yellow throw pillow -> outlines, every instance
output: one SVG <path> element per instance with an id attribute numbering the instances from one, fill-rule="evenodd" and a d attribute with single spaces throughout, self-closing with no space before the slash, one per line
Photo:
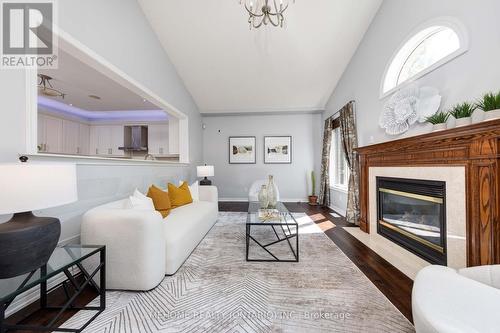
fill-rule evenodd
<path id="1" fill-rule="evenodd" d="M 184 205 L 192 203 L 193 201 L 187 182 L 184 182 L 181 186 L 177 187 L 169 182 L 168 187 L 168 191 L 172 207 L 172 208 L 176 208 Z"/>
<path id="2" fill-rule="evenodd" d="M 159 212 L 160 212 L 164 219 L 169 214 L 172 207 L 168 192 L 164 191 L 157 187 L 153 185 L 149 188 L 147 195 L 147 196 L 153 200 L 153 202 L 155 209 Z"/>

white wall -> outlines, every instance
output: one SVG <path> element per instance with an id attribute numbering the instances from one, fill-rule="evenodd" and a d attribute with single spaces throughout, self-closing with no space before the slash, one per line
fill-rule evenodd
<path id="1" fill-rule="evenodd" d="M 443 0 L 439 1 L 429 0 L 412 1 L 408 0 L 385 0 L 374 19 L 364 38 L 328 102 L 324 119 L 337 111 L 350 100 L 356 100 L 356 108 L 359 142 L 360 146 L 386 141 L 427 132 L 430 130 L 429 125 L 418 125 L 402 136 L 387 136 L 377 123 L 385 100 L 379 99 L 379 89 L 386 65 L 397 48 L 414 29 L 426 21 L 437 17 L 450 16 L 457 18 L 467 27 L 470 40 L 469 51 L 420 79 L 418 84 L 434 86 L 439 89 L 443 97 L 443 104 L 445 108 L 458 102 L 472 100 L 490 90 L 500 91 L 500 67 L 497 62 L 500 57 L 500 21 L 497 16 L 500 11 L 500 1 L 496 0 Z M 333 206 L 340 203 L 333 202 Z"/>
<path id="2" fill-rule="evenodd" d="M 61 240 L 71 240 L 78 239 L 81 214 L 91 207 L 127 196 L 136 187 L 145 190 L 150 183 L 165 185 L 166 182 L 195 177 L 194 166 L 200 163 L 202 158 L 201 141 L 201 116 L 196 105 L 176 72 L 135 0 L 84 0 L 59 0 L 59 24 L 62 29 L 111 63 L 184 113 L 189 116 L 190 166 L 163 165 L 155 166 L 117 163 L 79 164 L 77 168 L 79 201 L 73 204 L 40 212 L 38 214 L 59 217 L 62 222 L 62 231 Z M 0 162 L 16 162 L 19 154 L 25 152 L 26 142 L 26 118 L 25 73 L 20 70 L 0 70 L 0 91 L 4 92 L 1 97 L 0 146 Z M 2 216 L 0 220 L 6 221 L 9 216 Z"/>
<path id="3" fill-rule="evenodd" d="M 327 117 L 338 110 L 351 99 L 356 100 L 359 141 L 360 146 L 399 138 L 387 135 L 378 127 L 378 120 L 384 101 L 379 99 L 379 88 L 386 65 L 398 47 L 410 33 L 414 29 L 424 22 L 437 17 L 448 16 L 455 17 L 465 25 L 469 33 L 470 43 L 469 51 L 420 79 L 418 84 L 434 86 L 439 89 L 443 97 L 443 104 L 445 108 L 458 102 L 474 99 L 491 90 L 500 91 L 500 67 L 497 62 L 500 57 L 500 21 L 497 16 L 500 11 L 500 2 L 496 0 L 443 0 L 439 1 L 429 0 L 412 1 L 408 0 L 385 0 L 367 32 L 363 40 L 331 97 L 324 116 Z M 426 125 L 418 125 L 402 136 L 412 136 L 430 130 Z"/>
<path id="4" fill-rule="evenodd" d="M 215 176 L 212 181 L 219 187 L 219 196 L 226 200 L 246 200 L 248 196 L 248 191 L 253 181 L 260 179 L 266 179 L 269 174 L 274 175 L 276 183 L 280 191 L 281 199 L 296 201 L 305 201 L 310 191 L 308 173 L 314 169 L 319 176 L 320 153 L 321 145 L 320 114 L 300 114 L 294 115 L 287 114 L 283 115 L 253 115 L 204 117 L 203 121 L 207 128 L 203 132 L 203 140 L 204 162 L 215 167 Z M 263 136 L 278 136 L 280 135 L 292 135 L 292 164 L 264 164 Z M 229 164 L 228 141 L 230 136 L 256 136 L 256 164 Z"/>

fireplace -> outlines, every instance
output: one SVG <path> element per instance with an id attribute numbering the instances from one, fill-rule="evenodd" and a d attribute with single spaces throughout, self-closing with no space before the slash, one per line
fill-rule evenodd
<path id="1" fill-rule="evenodd" d="M 447 265 L 446 240 L 446 182 L 397 178 L 377 177 L 377 229 L 378 233 L 431 263 L 443 265 Z"/>

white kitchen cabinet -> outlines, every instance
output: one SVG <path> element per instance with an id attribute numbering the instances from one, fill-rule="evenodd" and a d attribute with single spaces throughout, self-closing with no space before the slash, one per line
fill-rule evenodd
<path id="1" fill-rule="evenodd" d="M 90 152 L 92 155 L 107 156 L 122 156 L 125 154 L 123 150 L 117 149 L 124 146 L 124 126 L 120 125 L 100 125 L 98 126 L 91 126 L 90 131 Z"/>
<path id="2" fill-rule="evenodd" d="M 169 125 L 167 124 L 163 125 L 159 124 L 155 124 L 153 125 L 148 125 L 148 153 L 155 156 L 159 156 L 168 155 L 169 151 Z"/>
<path id="3" fill-rule="evenodd" d="M 67 154 L 75 155 L 79 153 L 79 123 L 64 119 L 62 121 L 62 153 Z"/>
<path id="4" fill-rule="evenodd" d="M 81 155 L 89 155 L 90 153 L 89 147 L 90 141 L 90 127 L 89 125 L 80 123 L 79 126 L 79 139 L 78 154 Z"/>
<path id="5" fill-rule="evenodd" d="M 169 133 L 168 131 L 169 139 L 169 154 L 179 154 L 179 120 L 172 117 L 169 120 Z"/>
<path id="6" fill-rule="evenodd" d="M 57 118 L 41 114 L 38 114 L 38 142 L 39 152 L 48 153 L 62 153 L 63 151 L 62 142 L 63 144 L 63 123 L 62 119 Z"/>

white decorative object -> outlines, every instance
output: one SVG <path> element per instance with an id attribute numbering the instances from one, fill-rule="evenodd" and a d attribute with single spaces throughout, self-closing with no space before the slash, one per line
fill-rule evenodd
<path id="1" fill-rule="evenodd" d="M 495 109 L 497 110 L 493 110 L 485 112 L 484 119 L 484 121 L 486 121 L 498 119 L 500 118 L 500 109 Z"/>
<path id="2" fill-rule="evenodd" d="M 466 126 L 471 124 L 472 122 L 472 117 L 464 117 L 466 118 L 462 118 L 456 119 L 455 126 L 456 127 Z"/>
<path id="3" fill-rule="evenodd" d="M 445 123 L 441 123 L 439 124 L 434 124 L 432 128 L 432 130 L 433 132 L 440 131 L 447 129 L 447 124 Z"/>
<path id="4" fill-rule="evenodd" d="M 414 124 L 418 121 L 425 122 L 425 118 L 433 114 L 438 110 L 441 103 L 441 98 L 437 89 L 430 87 L 424 87 L 420 88 L 414 84 L 395 93 L 384 106 L 379 122 L 380 127 L 385 129 L 386 133 L 390 135 L 396 135 L 404 133 Z"/>
<path id="5" fill-rule="evenodd" d="M 426 122 L 426 118 L 436 113 L 440 107 L 442 98 L 439 94 L 438 88 L 430 87 L 421 87 L 419 90 L 419 95 L 417 103 L 417 112 L 419 117 L 418 120 L 421 124 L 422 123 Z"/>

